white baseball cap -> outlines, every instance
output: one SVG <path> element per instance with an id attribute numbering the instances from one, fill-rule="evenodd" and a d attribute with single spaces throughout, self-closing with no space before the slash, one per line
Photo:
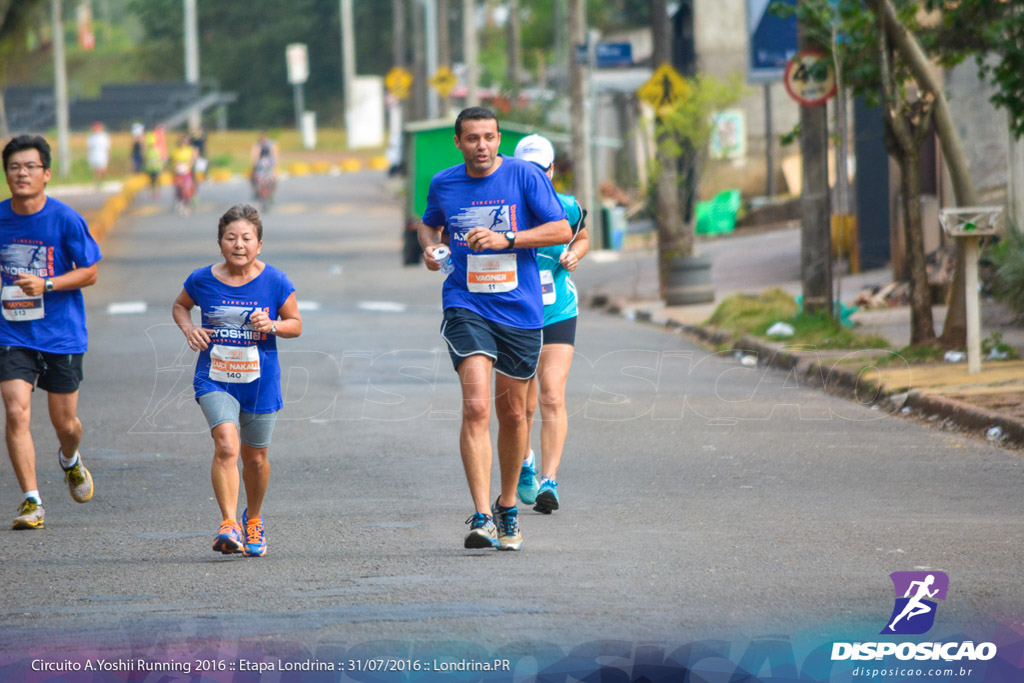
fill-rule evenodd
<path id="1" fill-rule="evenodd" d="M 535 163 L 544 170 L 549 169 L 553 163 L 555 156 L 554 150 L 550 141 L 541 135 L 533 134 L 525 137 L 520 140 L 516 146 L 513 157 Z"/>

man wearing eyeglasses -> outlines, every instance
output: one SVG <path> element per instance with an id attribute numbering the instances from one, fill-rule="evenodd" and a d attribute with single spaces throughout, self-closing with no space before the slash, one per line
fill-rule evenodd
<path id="1" fill-rule="evenodd" d="M 37 485 L 35 448 L 30 429 L 32 391 L 36 385 L 48 392 L 48 411 L 60 445 L 58 457 L 71 497 L 84 504 L 93 496 L 93 481 L 78 450 L 83 428 L 77 416 L 78 393 L 87 343 L 84 303 L 81 289 L 96 283 L 97 265 L 102 255 L 83 218 L 66 204 L 44 194 L 50 176 L 51 151 L 43 137 L 23 135 L 13 138 L 1 152 L 10 199 L 0 203 L 0 387 L 6 415 L 6 442 L 12 465 L 24 495 L 13 524 L 13 529 L 43 529 L 45 512 Z"/>

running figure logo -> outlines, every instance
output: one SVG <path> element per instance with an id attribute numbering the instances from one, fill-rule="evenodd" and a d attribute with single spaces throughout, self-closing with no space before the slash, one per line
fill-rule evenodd
<path id="1" fill-rule="evenodd" d="M 47 262 L 48 250 L 45 246 L 27 244 L 13 243 L 5 246 L 0 253 L 0 261 L 6 274 L 17 277 L 27 272 L 42 278 L 50 275 Z"/>
<path id="2" fill-rule="evenodd" d="M 894 586 L 896 598 L 894 608 L 888 624 L 880 634 L 894 634 L 913 635 L 926 633 L 934 624 L 937 604 L 933 599 L 945 600 L 949 582 L 948 575 L 939 571 L 906 571 L 889 574 Z"/>
<path id="3" fill-rule="evenodd" d="M 222 327 L 239 330 L 246 329 L 251 329 L 250 322 L 251 315 L 259 309 L 256 305 L 246 306 L 236 306 L 224 305 L 224 306 L 212 306 L 207 314 L 207 318 L 210 324 L 215 327 Z"/>

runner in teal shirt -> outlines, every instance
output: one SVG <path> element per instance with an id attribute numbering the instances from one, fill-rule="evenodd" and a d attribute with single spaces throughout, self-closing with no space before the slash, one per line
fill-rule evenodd
<path id="1" fill-rule="evenodd" d="M 567 432 L 567 415 L 565 405 L 565 388 L 574 352 L 576 324 L 578 312 L 578 295 L 570 275 L 589 248 L 589 238 L 584 225 L 585 215 L 573 196 L 555 194 L 565 209 L 569 223 L 573 230 L 573 237 L 568 244 L 537 248 L 536 256 L 540 277 L 544 307 L 542 345 L 536 377 L 531 381 L 526 411 L 528 425 L 530 429 L 540 395 L 541 429 L 541 468 L 536 467 L 533 451 L 527 445 L 516 493 L 524 504 L 533 504 L 536 511 L 549 514 L 560 507 L 557 476 Z M 531 135 L 521 139 L 513 157 L 536 164 L 551 178 L 553 174 L 554 151 L 550 142 L 542 136 Z"/>

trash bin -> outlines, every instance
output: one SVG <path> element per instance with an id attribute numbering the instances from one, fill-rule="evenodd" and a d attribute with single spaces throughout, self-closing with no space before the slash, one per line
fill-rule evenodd
<path id="1" fill-rule="evenodd" d="M 627 227 L 625 208 L 618 206 L 606 207 L 602 208 L 603 220 L 603 229 L 604 243 L 607 248 L 618 250 L 622 248 L 623 242 Z"/>
<path id="2" fill-rule="evenodd" d="M 405 200 L 403 247 L 403 264 L 415 265 L 421 262 L 417 236 L 409 234 L 409 225 L 417 226 L 426 207 L 430 181 L 436 172 L 465 161 L 453 142 L 455 117 L 407 123 L 404 128 Z M 507 156 L 512 156 L 516 145 L 521 138 L 533 133 L 543 134 L 556 144 L 565 144 L 570 141 L 567 135 L 547 132 L 510 122 L 502 122 L 499 152 Z"/>
<path id="3" fill-rule="evenodd" d="M 741 204 L 741 194 L 739 190 L 733 189 L 721 192 L 712 199 L 707 201 L 698 203 L 695 212 L 697 234 L 718 234 L 731 232 L 735 229 L 736 216 Z"/>

